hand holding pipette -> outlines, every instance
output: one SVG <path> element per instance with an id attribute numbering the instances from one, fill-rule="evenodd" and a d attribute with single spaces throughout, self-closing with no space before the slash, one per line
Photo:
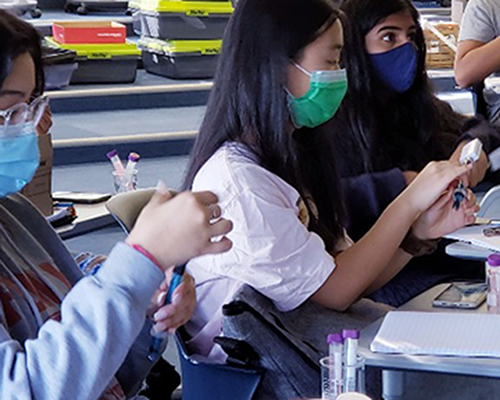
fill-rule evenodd
<path id="1" fill-rule="evenodd" d="M 482 143 L 479 139 L 475 139 L 468 143 L 462 150 L 460 158 L 460 162 L 462 165 L 466 165 L 474 163 L 478 161 L 481 155 L 482 149 Z M 453 194 L 454 201 L 453 202 L 453 207 L 455 210 L 459 210 L 461 204 L 467 196 L 467 189 L 461 179 Z"/>

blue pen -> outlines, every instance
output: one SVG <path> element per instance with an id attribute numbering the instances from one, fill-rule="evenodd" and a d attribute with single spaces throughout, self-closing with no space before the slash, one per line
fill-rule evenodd
<path id="1" fill-rule="evenodd" d="M 61 207 L 61 208 L 65 207 L 69 208 L 67 207 L 73 207 L 74 205 L 74 203 L 72 202 L 59 202 L 59 201 L 55 203 L 56 207 Z"/>
<path id="2" fill-rule="evenodd" d="M 172 303 L 172 297 L 175 290 L 182 282 L 184 271 L 185 273 L 186 264 L 179 266 L 175 266 L 173 273 L 165 299 L 164 305 Z M 167 332 L 162 332 L 157 334 L 153 335 L 153 339 L 152 343 L 150 347 L 148 358 L 151 361 L 156 361 L 160 355 L 161 347 L 163 342 L 167 336 Z"/>

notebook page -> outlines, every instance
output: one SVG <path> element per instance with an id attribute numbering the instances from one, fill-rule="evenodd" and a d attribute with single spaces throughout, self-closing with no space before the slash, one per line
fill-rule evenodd
<path id="1" fill-rule="evenodd" d="M 498 225 L 473 225 L 471 226 L 465 227 L 445 236 L 445 238 L 455 240 L 466 242 L 470 243 L 479 247 L 485 248 L 496 252 L 500 252 L 500 236 L 496 236 L 488 237 L 483 234 L 483 229 L 494 227 L 498 227 Z"/>
<path id="2" fill-rule="evenodd" d="M 377 334 L 370 347 L 372 351 L 384 353 L 401 353 L 415 355 L 438 355 L 500 358 L 500 315 L 490 314 L 468 313 L 412 312 L 394 311 L 387 314 Z"/>

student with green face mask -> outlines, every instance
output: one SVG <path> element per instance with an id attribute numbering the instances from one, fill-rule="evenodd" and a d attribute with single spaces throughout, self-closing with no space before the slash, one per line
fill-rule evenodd
<path id="1" fill-rule="evenodd" d="M 233 220 L 232 249 L 223 255 L 202 257 L 189 263 L 188 267 L 196 281 L 198 305 L 187 329 L 192 337 L 190 344 L 192 351 L 214 359 L 224 359 L 224 354 L 211 340 L 221 332 L 222 308 L 243 284 L 247 284 L 272 300 L 280 311 L 292 310 L 310 300 L 333 310 L 345 310 L 359 298 L 383 285 L 412 258 L 405 249 L 411 239 L 402 244 L 411 227 L 418 243 L 435 238 L 473 221 L 474 200 L 466 202 L 458 212 L 443 207 L 443 195 L 453 180 L 469 169 L 449 162 L 435 163 L 428 165 L 411 186 L 393 202 L 368 234 L 355 244 L 348 238 L 343 227 L 341 198 L 331 143 L 322 140 L 308 129 L 325 123 L 334 116 L 346 92 L 346 73 L 338 66 L 343 44 L 342 16 L 330 0 L 240 0 L 226 32 L 214 88 L 200 132 L 193 150 L 185 185 L 196 190 L 210 190 L 218 195 L 223 215 Z"/>
<path id="2" fill-rule="evenodd" d="M 289 93 L 289 106 L 294 127 L 298 129 L 302 127 L 313 128 L 318 126 L 330 120 L 334 115 L 338 109 L 347 91 L 347 77 L 345 69 L 340 70 L 316 71 L 310 72 L 296 63 L 292 63 L 295 67 L 309 77 L 310 81 L 310 86 L 308 91 L 302 96 L 298 98 Z"/>

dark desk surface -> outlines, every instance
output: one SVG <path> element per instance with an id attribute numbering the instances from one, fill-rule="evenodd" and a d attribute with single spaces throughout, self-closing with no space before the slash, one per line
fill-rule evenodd
<path id="1" fill-rule="evenodd" d="M 57 228 L 56 230 L 62 239 L 67 239 L 73 237 L 78 236 L 112 225 L 116 224 L 116 223 L 105 207 L 105 202 L 91 205 L 75 204 L 75 208 L 78 216 L 72 223 Z"/>

